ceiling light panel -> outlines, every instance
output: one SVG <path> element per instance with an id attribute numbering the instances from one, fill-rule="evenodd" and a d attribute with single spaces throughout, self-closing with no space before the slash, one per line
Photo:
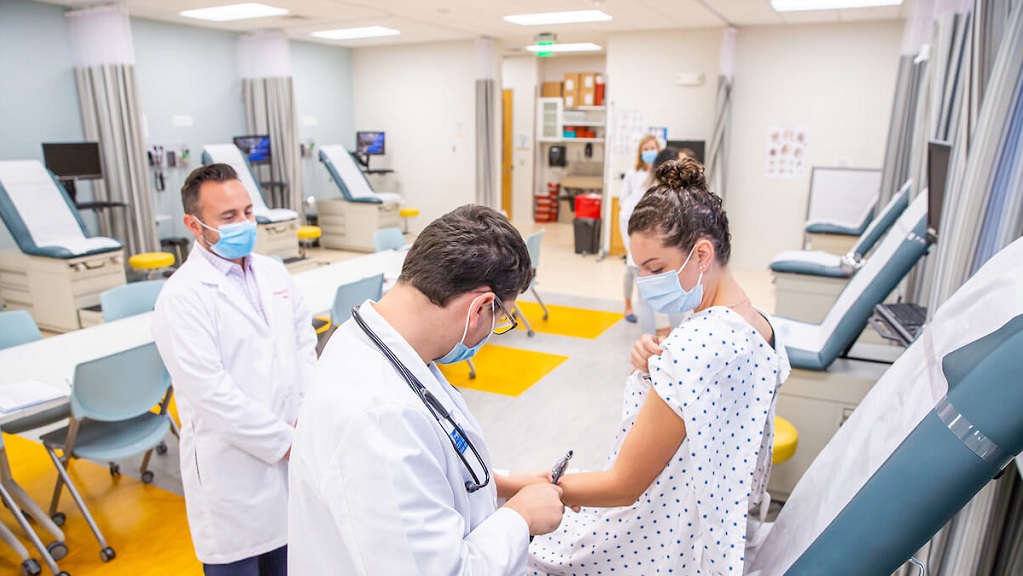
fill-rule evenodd
<path id="1" fill-rule="evenodd" d="M 328 30 L 313 32 L 311 35 L 318 38 L 337 40 L 347 40 L 394 36 L 399 35 L 400 31 L 395 29 L 378 26 L 369 26 L 371 27 L 351 28 Z"/>
<path id="2" fill-rule="evenodd" d="M 179 11 L 180 16 L 218 22 L 222 22 L 284 15 L 289 14 L 287 9 L 256 3 L 240 3 L 235 4 L 191 10 Z"/>
<path id="3" fill-rule="evenodd" d="M 897 6 L 902 4 L 902 0 L 772 0 L 771 5 L 778 12 L 795 11 L 830 10 L 864 8 L 868 8 L 890 6 Z"/>
<path id="4" fill-rule="evenodd" d="M 602 46 L 592 43 L 567 43 L 563 44 L 537 45 L 526 46 L 526 50 L 532 52 L 577 52 L 598 51 L 602 50 Z"/>
<path id="5" fill-rule="evenodd" d="M 515 24 L 526 26 L 603 22 L 612 20 L 611 16 L 599 10 L 581 10 L 579 11 L 556 12 L 513 15 L 504 17 L 505 21 Z"/>

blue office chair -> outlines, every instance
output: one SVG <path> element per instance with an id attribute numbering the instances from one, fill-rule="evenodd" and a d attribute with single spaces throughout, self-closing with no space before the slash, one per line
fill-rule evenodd
<path id="1" fill-rule="evenodd" d="M 542 319 L 545 321 L 549 318 L 549 313 L 547 308 L 538 294 L 535 287 L 537 282 L 536 277 L 540 256 L 540 252 L 544 230 L 539 230 L 526 238 L 526 244 L 530 259 L 533 275 L 529 288 L 544 312 Z M 524 324 L 527 330 L 527 334 L 530 338 L 535 334 L 528 320 L 521 312 L 516 303 L 511 312 Z"/>
<path id="2" fill-rule="evenodd" d="M 166 281 L 162 279 L 134 282 L 110 289 L 101 293 L 100 300 L 104 321 L 109 322 L 153 311 L 158 295 Z M 168 413 L 169 405 L 173 395 L 173 390 L 169 387 L 166 395 L 160 403 L 160 409 L 163 414 Z M 161 455 L 167 454 L 168 448 L 163 441 L 156 448 L 156 452 Z M 171 430 L 175 437 L 181 438 L 177 424 L 171 418 Z M 112 470 L 117 470 L 116 465 L 111 463 Z"/>
<path id="3" fill-rule="evenodd" d="M 395 227 L 378 229 L 374 232 L 373 239 L 376 252 L 397 249 L 405 246 L 405 240 L 401 229 Z"/>
<path id="4" fill-rule="evenodd" d="M 62 487 L 66 486 L 100 544 L 103 562 L 115 558 L 114 550 L 108 545 L 65 469 L 71 459 L 83 458 L 95 461 L 116 461 L 147 451 L 140 468 L 142 482 L 149 484 L 155 476 L 148 468 L 149 457 L 148 452 L 158 445 L 169 431 L 171 422 L 168 415 L 151 411 L 161 400 L 168 390 L 170 378 L 154 342 L 76 365 L 70 396 L 72 417 L 69 426 L 43 435 L 41 439 L 59 474 L 50 508 L 51 515 L 56 513 Z M 58 457 L 55 450 L 62 450 L 62 456 Z"/>
<path id="5" fill-rule="evenodd" d="M 381 298 L 383 289 L 383 274 L 379 274 L 338 286 L 331 312 L 331 321 L 335 326 L 339 326 L 350 318 L 352 308 L 361 304 L 367 299 L 377 301 Z"/>
<path id="6" fill-rule="evenodd" d="M 0 311 L 0 350 L 34 341 L 42 340 L 42 336 L 30 313 L 24 310 Z"/>
<path id="7" fill-rule="evenodd" d="M 107 290 L 100 294 L 100 300 L 104 321 L 108 322 L 148 312 L 153 311 L 157 297 L 165 282 L 161 279 L 129 283 Z"/>

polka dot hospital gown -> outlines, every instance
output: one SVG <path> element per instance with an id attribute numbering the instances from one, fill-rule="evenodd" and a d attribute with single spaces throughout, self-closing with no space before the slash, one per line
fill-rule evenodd
<path id="1" fill-rule="evenodd" d="M 738 314 L 725 307 L 713 307 L 697 313 L 674 330 L 662 345 L 663 355 L 649 359 L 651 374 L 634 373 L 626 385 L 622 420 L 607 467 L 613 464 L 651 386 L 686 423 L 687 436 L 668 465 L 633 506 L 614 508 L 585 508 L 579 513 L 566 512 L 561 526 L 554 533 L 536 537 L 530 547 L 529 575 L 675 574 L 680 575 L 743 574 L 747 510 L 757 503 L 765 491 L 771 462 L 775 392 L 791 370 L 782 345 L 778 354 Z"/>

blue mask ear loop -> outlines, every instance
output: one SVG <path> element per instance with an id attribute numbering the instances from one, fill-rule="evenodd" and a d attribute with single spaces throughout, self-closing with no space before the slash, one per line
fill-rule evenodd
<path id="1" fill-rule="evenodd" d="M 207 225 L 203 222 L 196 216 L 192 214 L 192 216 L 200 225 L 209 230 L 217 232 L 219 235 L 219 230 L 213 228 Z M 201 236 L 203 241 L 206 245 L 206 249 L 212 251 L 212 246 L 216 243 L 211 243 L 206 239 L 204 234 Z"/>

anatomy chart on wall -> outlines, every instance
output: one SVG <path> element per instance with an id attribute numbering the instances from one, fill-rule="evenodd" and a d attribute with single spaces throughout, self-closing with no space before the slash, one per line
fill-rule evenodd
<path id="1" fill-rule="evenodd" d="M 616 154 L 634 154 L 640 140 L 647 132 L 644 114 L 638 111 L 621 111 L 616 114 L 615 120 L 616 124 L 613 143 L 613 152 Z"/>
<path id="2" fill-rule="evenodd" d="M 779 178 L 796 179 L 801 178 L 805 175 L 806 158 L 808 139 L 808 130 L 806 126 L 774 125 L 768 128 L 765 174 L 768 178 Z"/>

